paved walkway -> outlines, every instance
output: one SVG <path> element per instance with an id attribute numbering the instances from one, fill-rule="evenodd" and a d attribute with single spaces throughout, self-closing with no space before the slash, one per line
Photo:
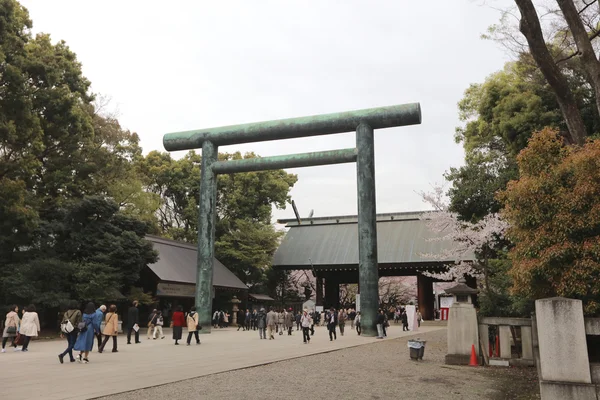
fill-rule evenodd
<path id="1" fill-rule="evenodd" d="M 0 354 L 0 397 L 12 400 L 41 398 L 46 400 L 59 399 L 87 399 L 164 384 L 226 371 L 248 367 L 375 342 L 378 339 L 359 336 L 348 328 L 345 337 L 339 335 L 336 341 L 330 342 L 325 327 L 318 327 L 309 345 L 303 345 L 301 331 L 295 331 L 293 336 L 276 336 L 276 340 L 258 340 L 258 331 L 242 332 L 232 328 L 214 331 L 209 335 L 201 335 L 202 345 L 174 346 L 168 331 L 164 340 L 147 340 L 143 334 L 141 344 L 127 345 L 124 335 L 119 336 L 119 353 L 91 353 L 89 364 L 69 363 L 67 359 L 63 365 L 59 364 L 57 356 L 66 346 L 66 341 L 60 340 L 31 343 L 28 353 L 15 352 L 7 348 L 7 353 Z M 399 326 L 392 326 L 389 330 L 387 340 L 404 336 L 413 335 L 417 332 L 403 332 Z M 429 332 L 446 328 L 437 326 L 421 327 L 420 332 Z"/>

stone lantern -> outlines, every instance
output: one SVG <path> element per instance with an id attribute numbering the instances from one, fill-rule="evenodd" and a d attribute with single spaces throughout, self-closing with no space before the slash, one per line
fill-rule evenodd
<path id="1" fill-rule="evenodd" d="M 477 315 L 473 303 L 472 296 L 478 293 L 479 291 L 466 285 L 465 279 L 461 278 L 455 286 L 445 290 L 446 293 L 453 295 L 454 301 L 449 310 L 447 333 L 448 353 L 445 359 L 446 364 L 465 365 L 469 364 L 472 346 L 474 345 L 477 357 L 480 357 L 479 350 L 479 339 Z"/>
<path id="2" fill-rule="evenodd" d="M 478 290 L 470 287 L 466 284 L 466 280 L 463 278 L 459 278 L 457 285 L 445 290 L 446 293 L 453 295 L 454 299 L 454 304 L 458 304 L 465 305 L 469 304 L 472 309 L 473 305 L 472 296 L 480 292 Z"/>
<path id="3" fill-rule="evenodd" d="M 232 326 L 236 326 L 237 324 L 237 315 L 239 310 L 238 305 L 242 302 L 234 295 L 231 301 L 230 302 L 232 305 Z"/>

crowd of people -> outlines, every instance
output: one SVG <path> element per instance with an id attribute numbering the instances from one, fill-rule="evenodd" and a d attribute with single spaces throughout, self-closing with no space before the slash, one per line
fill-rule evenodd
<path id="1" fill-rule="evenodd" d="M 240 310 L 236 316 L 238 329 L 259 331 L 259 338 L 263 340 L 275 340 L 276 334 L 292 336 L 294 324 L 297 332 L 302 330 L 303 343 L 308 344 L 315 333 L 315 326 L 326 326 L 330 341 L 337 340 L 337 333 L 344 337 L 347 324 L 360 335 L 362 331 L 361 314 L 353 309 L 331 309 L 320 312 L 305 309 L 301 312 L 294 313 L 292 309 L 277 309 L 270 307 L 268 313 L 264 307 L 257 310 Z M 90 302 L 81 311 L 77 302 L 73 301 L 62 315 L 61 326 L 61 336 L 67 340 L 67 347 L 58 357 L 60 363 L 64 363 L 64 359 L 68 354 L 70 362 L 89 363 L 89 354 L 93 350 L 94 342 L 97 342 L 98 352 L 103 353 L 108 343 L 112 338 L 112 352 L 118 352 L 117 339 L 119 332 L 119 317 L 116 305 L 95 307 L 94 303 Z M 27 352 L 32 338 L 38 336 L 40 331 L 40 322 L 34 305 L 30 305 L 20 310 L 17 305 L 12 305 L 9 310 L 4 321 L 2 333 L 2 353 L 6 352 L 7 343 L 17 351 Z M 190 346 L 193 337 L 197 345 L 201 344 L 199 334 L 201 327 L 195 306 L 185 313 L 182 306 L 177 306 L 171 317 L 172 338 L 177 346 L 183 337 L 183 329 L 187 329 L 187 345 Z M 140 343 L 140 322 L 139 303 L 135 300 L 127 311 L 127 323 L 126 328 L 127 344 Z M 147 340 L 165 339 L 163 328 L 166 317 L 162 311 L 155 309 L 147 316 Z M 388 313 L 380 309 L 376 318 L 377 338 L 386 338 L 389 325 Z M 230 313 L 216 310 L 212 318 L 213 327 L 223 328 L 229 326 Z M 403 331 L 408 330 L 408 318 L 406 308 L 400 307 L 391 315 L 396 323 L 401 322 L 403 326 Z M 418 310 L 416 315 L 419 326 L 422 319 Z M 75 357 L 74 352 L 79 352 Z"/>

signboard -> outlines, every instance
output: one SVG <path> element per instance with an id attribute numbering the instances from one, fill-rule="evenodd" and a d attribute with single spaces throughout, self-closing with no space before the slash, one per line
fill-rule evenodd
<path id="1" fill-rule="evenodd" d="M 176 284 L 168 283 L 158 283 L 157 288 L 156 295 L 162 297 L 188 297 L 195 298 L 195 285 Z"/>
<path id="2" fill-rule="evenodd" d="M 356 301 L 355 299 L 356 305 L 356 312 L 360 312 L 360 294 L 356 294 Z"/>
<path id="3" fill-rule="evenodd" d="M 454 301 L 454 297 L 452 296 L 443 296 L 445 297 L 440 296 L 439 298 L 440 302 L 440 308 L 450 308 L 452 305 Z"/>
<path id="4" fill-rule="evenodd" d="M 323 306 L 316 306 L 315 309 L 315 311 L 320 313 L 323 312 Z"/>

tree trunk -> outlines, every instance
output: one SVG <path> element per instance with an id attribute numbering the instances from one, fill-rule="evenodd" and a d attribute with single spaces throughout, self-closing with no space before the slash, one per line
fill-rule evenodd
<path id="1" fill-rule="evenodd" d="M 600 114 L 600 63 L 597 58 L 590 39 L 581 19 L 579 13 L 572 0 L 556 0 L 563 14 L 576 43 L 584 68 L 591 79 L 595 93 L 597 107 Z"/>
<path id="2" fill-rule="evenodd" d="M 556 64 L 547 47 L 543 36 L 539 20 L 534 6 L 531 0 L 515 0 L 521 14 L 520 30 L 527 40 L 531 53 L 538 66 L 554 92 L 567 125 L 572 142 L 578 145 L 583 145 L 585 140 L 586 132 L 584 123 L 574 97 L 568 85 L 567 81 Z"/>

